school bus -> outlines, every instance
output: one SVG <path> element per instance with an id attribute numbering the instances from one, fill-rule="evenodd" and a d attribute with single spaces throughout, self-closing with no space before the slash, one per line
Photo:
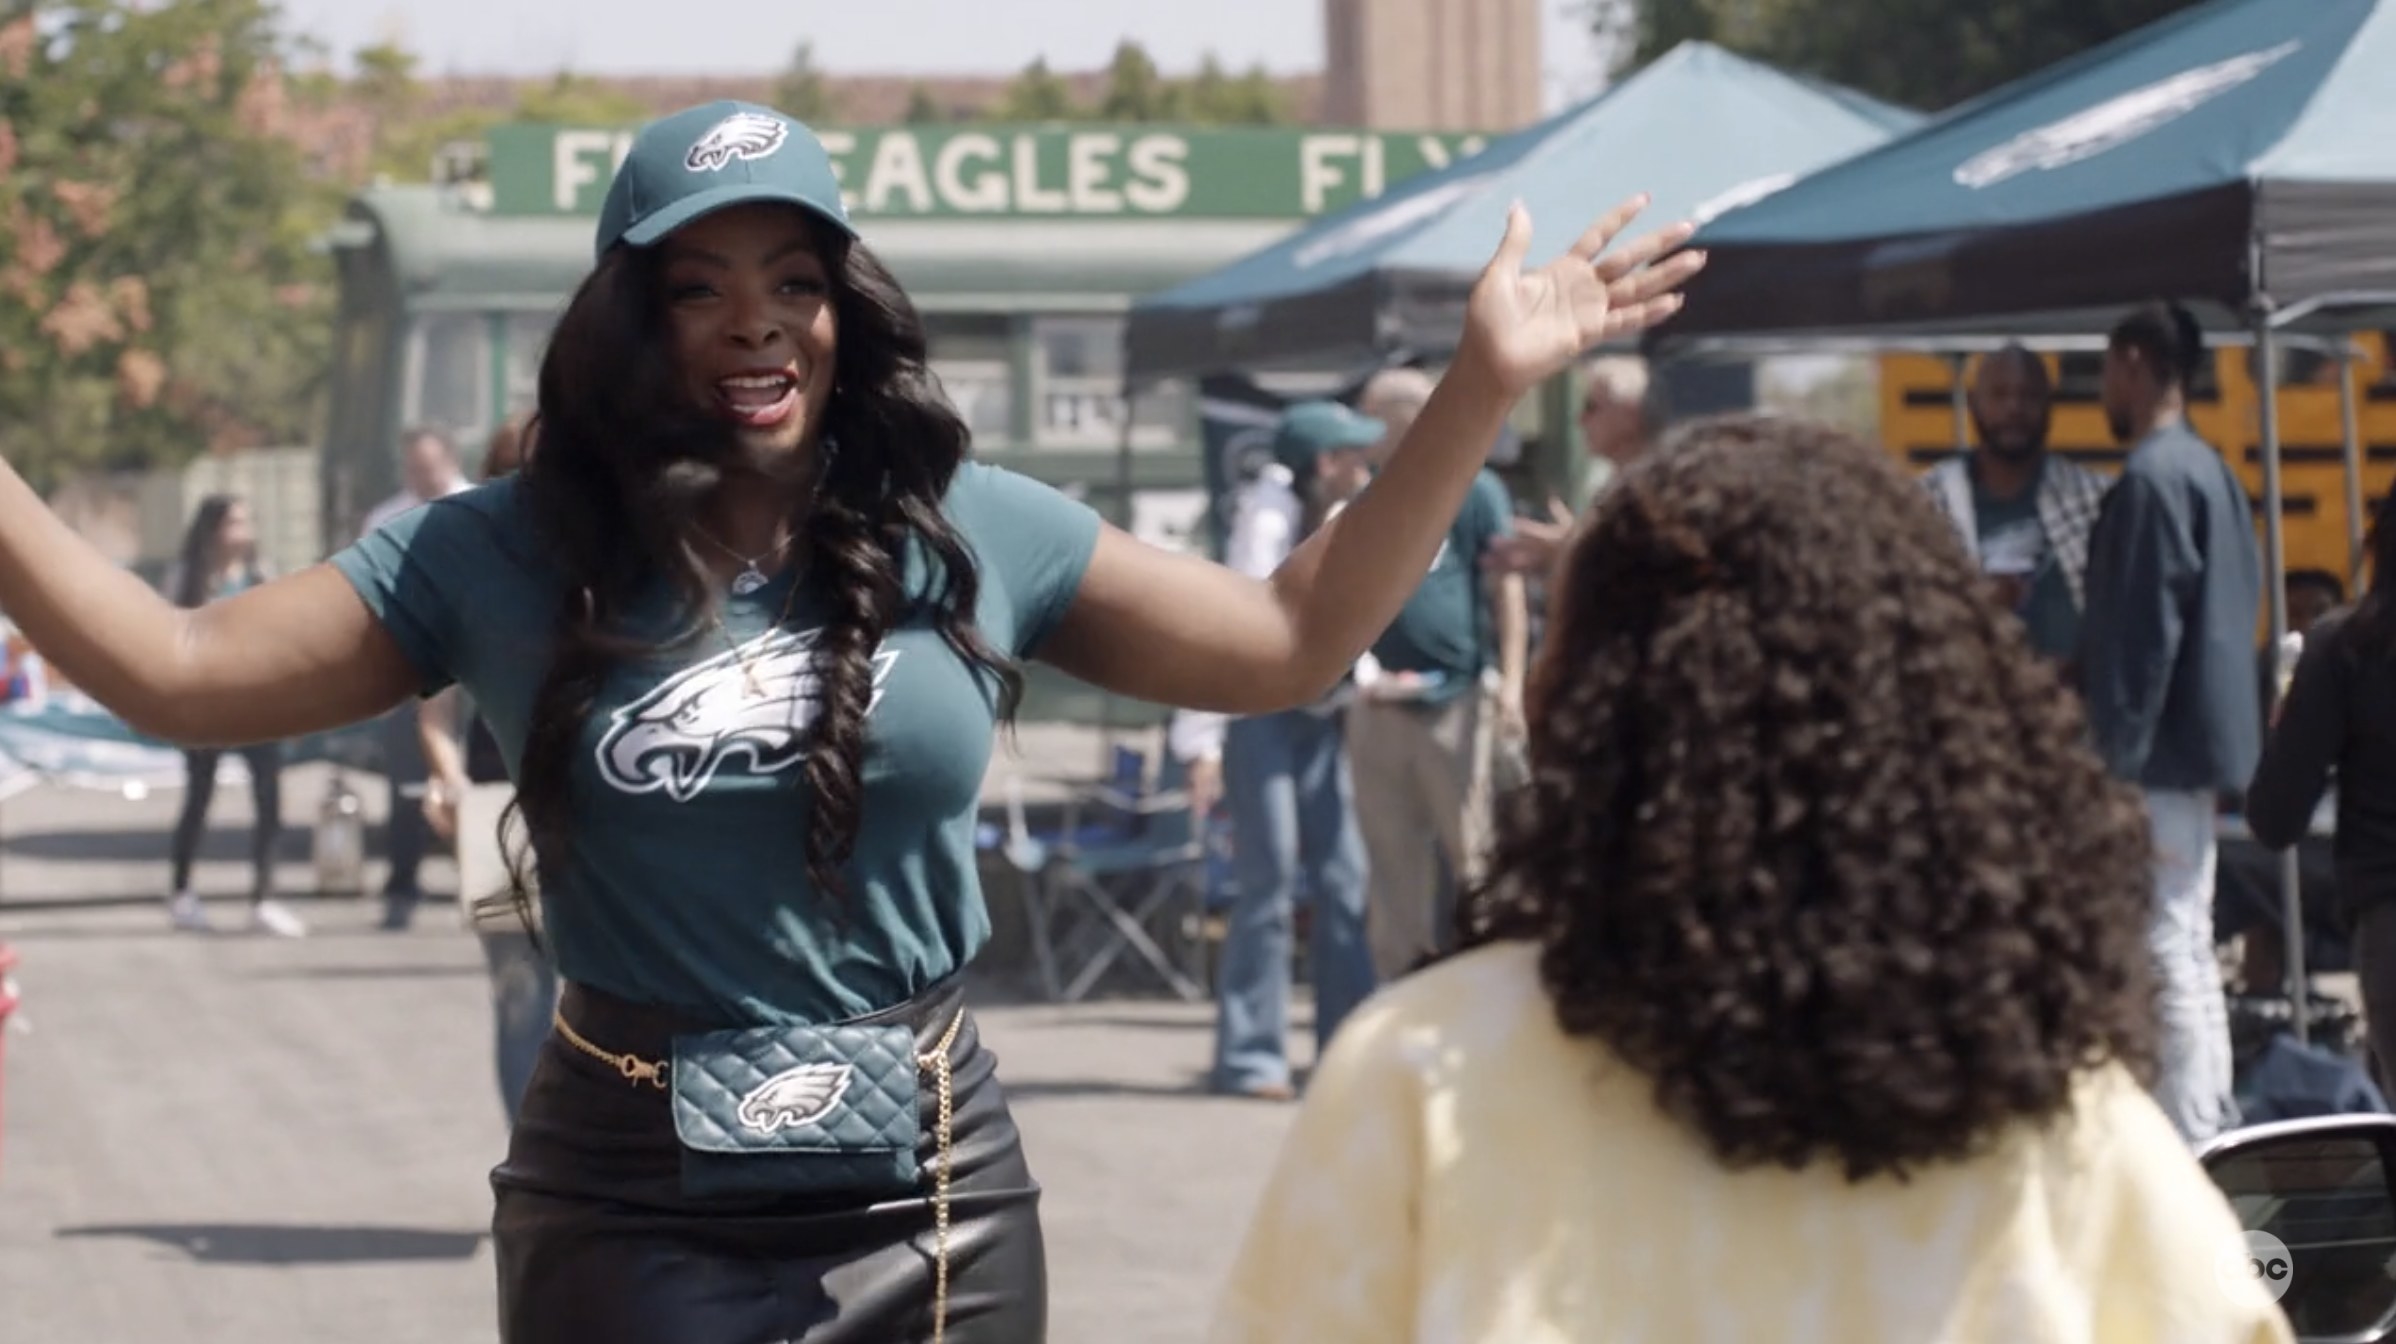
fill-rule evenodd
<path id="1" fill-rule="evenodd" d="M 2325 570 L 2351 584 L 2363 557 L 2350 553 L 2338 361 L 2317 349 L 2286 350 L 2279 404 L 2286 568 Z M 1880 436 L 1888 451 L 1919 470 L 1957 451 L 1953 364 L 1944 357 L 1903 353 L 1880 359 Z M 2253 351 L 2242 347 L 2210 350 L 2191 397 L 2190 419 L 2198 434 L 2231 457 L 2256 504 L 2259 534 L 2263 496 L 2260 408 Z M 2358 357 L 2350 366 L 2363 457 L 2365 526 L 2396 480 L 2396 331 L 2374 331 L 2353 338 Z M 2102 354 L 2095 352 L 2046 352 L 2040 354 L 2054 380 L 2055 398 L 2049 448 L 2099 470 L 2116 470 L 2126 454 L 2107 428 L 2100 400 Z"/>

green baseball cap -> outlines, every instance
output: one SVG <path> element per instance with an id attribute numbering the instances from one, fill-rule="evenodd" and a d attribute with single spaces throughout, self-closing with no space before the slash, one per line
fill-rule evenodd
<path id="1" fill-rule="evenodd" d="M 1296 402 L 1284 410 L 1277 426 L 1274 444 L 1275 460 L 1303 478 L 1323 453 L 1366 447 L 1377 443 L 1385 434 L 1385 424 L 1332 399 Z"/>
<path id="2" fill-rule="evenodd" d="M 618 243 L 651 246 L 674 230 L 716 210 L 748 202 L 779 201 L 805 208 L 851 237 L 855 236 L 829 156 L 807 126 L 773 109 L 754 104 L 725 100 L 686 109 L 648 124 L 639 133 L 611 183 L 601 211 L 595 249 L 602 256 Z"/>

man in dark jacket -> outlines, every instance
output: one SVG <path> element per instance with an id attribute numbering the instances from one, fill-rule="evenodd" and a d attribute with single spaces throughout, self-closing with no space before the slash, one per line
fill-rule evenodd
<path id="1" fill-rule="evenodd" d="M 2261 722 L 2254 692 L 2254 644 L 2263 583 L 2249 497 L 2223 456 L 2193 433 L 2186 420 L 2186 393 L 2203 357 L 2202 331 L 2178 305 L 2152 304 L 2129 315 L 2111 333 L 2104 366 L 2103 399 L 2114 436 L 2132 450 L 2092 535 L 2081 679 L 2095 745 L 2114 775 L 2143 789 L 2155 843 L 2153 941 L 2162 981 L 2161 1067 L 2155 1090 L 2158 1102 L 2189 1141 L 2200 1141 L 2237 1124 L 2227 1015 L 2214 949 L 2211 908 L 2216 860 L 2215 798 L 2244 788 L 2260 755 Z"/>

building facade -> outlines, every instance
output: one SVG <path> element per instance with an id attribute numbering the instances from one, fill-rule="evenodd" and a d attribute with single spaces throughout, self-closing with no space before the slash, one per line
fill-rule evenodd
<path id="1" fill-rule="evenodd" d="M 1541 116 L 1542 88 L 1539 0 L 1325 0 L 1326 48 L 1325 120 L 1374 129 L 1503 130 L 1527 125 Z"/>

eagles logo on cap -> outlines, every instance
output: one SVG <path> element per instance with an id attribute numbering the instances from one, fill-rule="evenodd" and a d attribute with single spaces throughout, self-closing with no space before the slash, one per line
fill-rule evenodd
<path id="1" fill-rule="evenodd" d="M 781 148 L 788 135 L 787 125 L 781 118 L 744 110 L 721 120 L 691 146 L 685 157 L 685 165 L 692 171 L 718 171 L 734 160 L 752 160 L 767 157 Z"/>
<path id="2" fill-rule="evenodd" d="M 782 202 L 802 208 L 850 238 L 855 238 L 835 168 L 820 140 L 804 125 L 771 108 L 751 103 L 722 100 L 680 110 L 642 128 L 619 168 L 603 203 L 594 242 L 601 257 L 618 245 L 649 247 L 681 227 L 715 211 L 751 202 Z"/>

